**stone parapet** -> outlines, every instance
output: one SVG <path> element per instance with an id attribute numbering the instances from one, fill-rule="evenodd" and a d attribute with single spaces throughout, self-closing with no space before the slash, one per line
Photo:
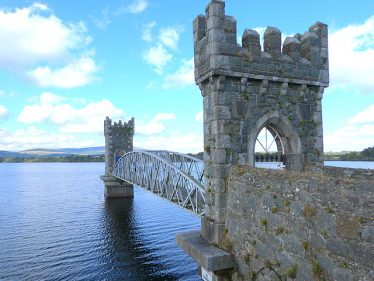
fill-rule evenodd
<path id="1" fill-rule="evenodd" d="M 227 209 L 224 241 L 221 245 L 232 253 L 236 264 L 237 272 L 232 276 L 232 280 L 250 280 L 251 274 L 270 264 L 282 276 L 299 280 L 372 280 L 374 253 L 374 176 L 372 170 L 325 167 L 321 173 L 288 173 L 284 171 L 251 168 L 247 166 L 233 166 L 230 170 L 228 182 Z M 263 280 L 273 280 L 274 273 L 267 271 Z"/>

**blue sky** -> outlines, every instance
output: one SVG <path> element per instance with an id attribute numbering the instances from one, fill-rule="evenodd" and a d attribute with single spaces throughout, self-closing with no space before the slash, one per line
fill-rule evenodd
<path id="1" fill-rule="evenodd" d="M 192 21 L 199 14 L 204 13 L 208 1 L 142 0 L 78 1 L 69 0 L 61 1 L 0 0 L 0 150 L 19 150 L 40 147 L 52 148 L 67 147 L 81 147 L 103 145 L 103 119 L 108 115 L 115 119 L 136 119 L 135 146 L 152 149 L 166 149 L 184 152 L 202 152 L 203 143 L 202 122 L 202 97 L 193 80 L 193 62 Z M 245 28 L 254 28 L 263 32 L 267 26 L 276 26 L 286 35 L 302 33 L 318 20 L 329 25 L 330 67 L 331 85 L 325 92 L 323 100 L 324 135 L 325 151 L 358 150 L 374 145 L 374 0 L 342 1 L 329 0 L 305 1 L 288 0 L 282 1 L 265 1 L 226 0 L 226 14 L 233 16 L 238 20 L 238 37 L 242 34 Z"/>

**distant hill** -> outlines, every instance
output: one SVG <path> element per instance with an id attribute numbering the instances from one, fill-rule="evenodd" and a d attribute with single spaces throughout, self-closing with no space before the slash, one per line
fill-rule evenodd
<path id="1" fill-rule="evenodd" d="M 0 150 L 0 157 L 4 157 L 5 159 L 5 157 L 16 158 L 28 158 L 31 156 L 23 153 L 16 152 L 4 151 Z"/>
<path id="2" fill-rule="evenodd" d="M 0 150 L 0 157 L 7 158 L 33 158 L 37 157 L 41 158 L 50 157 L 60 157 L 76 155 L 86 155 L 91 156 L 98 155 L 102 155 L 105 153 L 105 149 L 104 145 L 99 147 L 78 148 L 74 148 L 49 149 L 40 148 L 25 150 L 17 152 L 7 151 Z"/>
<path id="3" fill-rule="evenodd" d="M 105 153 L 105 148 L 104 146 L 100 146 L 98 147 L 76 148 L 69 148 L 53 149 L 49 149 L 39 148 L 20 151 L 20 153 L 29 155 L 38 156 L 44 156 L 48 155 L 49 156 L 54 155 L 58 156 L 71 155 L 101 155 Z"/>

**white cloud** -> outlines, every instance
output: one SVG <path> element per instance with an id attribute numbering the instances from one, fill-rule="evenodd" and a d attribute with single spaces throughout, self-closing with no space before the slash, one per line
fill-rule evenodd
<path id="1" fill-rule="evenodd" d="M 95 79 L 95 74 L 98 69 L 93 59 L 89 57 L 82 57 L 72 62 L 66 66 L 58 69 L 52 69 L 48 66 L 40 67 L 28 72 L 29 77 L 40 87 L 46 87 L 73 88 L 81 86 L 88 84 Z"/>
<path id="2" fill-rule="evenodd" d="M 134 14 L 143 12 L 148 6 L 149 4 L 147 0 L 135 0 L 133 3 L 128 6 L 126 10 L 130 13 L 132 13 Z"/>
<path id="3" fill-rule="evenodd" d="M 66 98 L 62 96 L 59 96 L 55 94 L 48 92 L 44 92 L 40 97 L 40 103 L 43 104 L 49 104 L 54 105 L 62 102 L 66 100 Z"/>
<path id="4" fill-rule="evenodd" d="M 177 119 L 175 115 L 171 113 L 158 113 L 151 121 L 147 122 L 141 121 L 143 120 L 138 120 L 136 123 L 136 132 L 137 134 L 146 135 L 156 135 L 161 133 L 165 131 L 165 127 L 162 121 L 173 120 Z"/>
<path id="5" fill-rule="evenodd" d="M 159 37 L 159 41 L 164 45 L 174 50 L 177 49 L 178 44 L 179 40 L 179 28 L 175 28 L 169 27 L 168 28 L 164 28 L 160 30 Z"/>
<path id="6" fill-rule="evenodd" d="M 49 9 L 47 5 L 42 3 L 41 3 L 36 2 L 32 4 L 32 8 L 37 10 L 44 11 L 49 11 Z"/>
<path id="7" fill-rule="evenodd" d="M 178 48 L 179 38 L 179 34 L 183 29 L 179 27 L 171 27 L 163 28 L 158 32 L 158 36 L 156 37 L 153 36 L 152 29 L 157 23 L 153 22 L 145 26 L 142 35 L 142 39 L 147 42 L 152 43 L 148 49 L 148 50 L 143 53 L 143 60 L 149 64 L 153 66 L 157 74 L 162 75 L 164 72 L 164 68 L 173 58 L 172 52 L 176 52 Z M 158 39 L 153 42 L 154 38 Z"/>
<path id="8" fill-rule="evenodd" d="M 156 72 L 160 75 L 163 73 L 163 69 L 166 64 L 171 61 L 173 57 L 171 53 L 161 44 L 157 44 L 156 46 L 153 46 L 148 50 L 144 53 L 143 58 L 146 62 L 154 66 Z"/>
<path id="9" fill-rule="evenodd" d="M 361 24 L 350 25 L 330 33 L 329 40 L 330 73 L 331 81 L 331 86 L 329 91 L 336 90 L 334 91 L 342 90 L 365 94 L 374 94 L 374 15 Z M 374 145 L 374 105 L 370 105 L 369 107 L 350 118 L 344 126 L 334 131 L 330 134 L 325 134 L 325 151 L 361 150 Z"/>
<path id="10" fill-rule="evenodd" d="M 343 127 L 336 130 L 330 134 L 327 134 L 324 139 L 325 151 L 359 151 L 371 146 L 373 146 L 374 142 L 374 104 L 373 104 L 361 112 L 358 113 L 351 118 Z"/>
<path id="11" fill-rule="evenodd" d="M 9 113 L 6 107 L 0 104 L 0 121 L 1 121 L 7 118 L 9 114 Z"/>
<path id="12" fill-rule="evenodd" d="M 203 111 L 198 112 L 195 116 L 195 120 L 200 123 L 203 124 Z"/>
<path id="13" fill-rule="evenodd" d="M 331 84 L 334 85 L 344 85 L 361 89 L 363 93 L 374 93 L 374 16 L 372 16 L 362 24 L 358 25 L 350 25 L 331 33 L 329 37 L 329 52 L 330 62 Z"/>
<path id="14" fill-rule="evenodd" d="M 137 147 L 155 150 L 167 150 L 184 153 L 195 153 L 203 151 L 203 135 L 189 134 L 185 135 L 174 133 L 166 136 L 152 136 L 145 138 L 141 139 L 135 136 L 135 146 Z"/>
<path id="15" fill-rule="evenodd" d="M 329 41 L 329 54 L 330 76 L 330 88 L 341 87 L 346 87 L 352 89 L 359 89 L 361 93 L 374 94 L 374 16 L 372 16 L 361 24 L 349 25 L 343 28 L 334 31 L 330 30 Z M 263 48 L 263 35 L 267 27 L 257 27 L 253 29 L 260 33 L 260 41 Z M 282 41 L 285 37 L 290 35 L 282 35 Z"/>
<path id="16" fill-rule="evenodd" d="M 142 40 L 146 41 L 147 42 L 151 42 L 153 39 L 152 30 L 157 24 L 154 20 L 153 22 L 143 25 Z"/>
<path id="17" fill-rule="evenodd" d="M 75 69 L 75 76 L 77 76 L 77 72 L 82 71 L 81 76 L 87 79 L 75 79 L 73 84 L 79 86 L 91 82 L 92 73 L 98 70 L 93 59 L 94 52 L 88 51 L 89 45 L 92 41 L 91 37 L 87 34 L 87 28 L 83 22 L 73 23 L 65 23 L 50 10 L 47 5 L 39 3 L 35 3 L 28 7 L 11 10 L 0 9 L 0 42 L 6 42 L 6 44 L 0 44 L 0 68 L 10 69 L 21 73 L 22 74 L 29 73 L 40 86 L 49 84 L 38 80 L 39 76 L 44 76 L 53 74 L 53 80 L 57 80 L 57 74 L 62 75 L 68 74 L 68 77 L 59 77 L 58 80 L 67 80 L 71 78 L 71 69 Z M 34 65 L 57 65 L 58 69 L 53 72 L 49 66 L 40 67 Z M 85 62 L 89 62 L 91 67 L 89 71 L 81 65 Z M 54 83 L 58 86 L 62 83 Z M 36 69 L 30 70 L 31 66 Z"/>
<path id="18" fill-rule="evenodd" d="M 347 125 L 337 130 L 330 134 L 327 134 L 324 139 L 324 151 L 360 151 L 368 147 L 373 146 L 374 142 L 374 124 L 368 124 L 361 126 Z"/>
<path id="19" fill-rule="evenodd" d="M 194 79 L 194 58 L 189 59 L 191 60 L 186 60 L 182 61 L 182 63 L 180 67 L 175 73 L 166 75 L 163 87 L 167 89 L 172 88 L 182 88 L 187 86 L 194 85 L 195 80 Z"/>
<path id="20" fill-rule="evenodd" d="M 31 124 L 43 122 L 59 126 L 60 132 L 63 133 L 101 133 L 103 130 L 103 121 L 107 115 L 115 119 L 124 119 L 124 114 L 123 110 L 117 108 L 109 101 L 105 99 L 97 102 L 89 103 L 79 108 L 75 108 L 72 104 L 68 103 L 66 98 L 49 93 L 43 93 L 35 104 L 25 106 L 24 108 L 18 117 L 18 121 L 22 123 Z"/>
<path id="21" fill-rule="evenodd" d="M 348 124 L 358 124 L 373 123 L 374 125 L 374 104 L 370 106 L 363 111 L 357 114 L 351 118 L 348 122 Z"/>
<path id="22" fill-rule="evenodd" d="M 87 45 L 92 39 L 86 34 L 87 30 L 85 26 L 82 22 L 75 24 L 66 24 L 50 12 L 47 6 L 42 4 L 33 4 L 32 6 L 12 11 L 0 10 L 0 41 L 8 44 L 0 44 L 0 66 L 9 65 L 15 66 L 29 64 L 41 61 L 62 61 L 68 58 L 72 49 L 77 49 Z"/>
<path id="23" fill-rule="evenodd" d="M 101 12 L 101 14 L 99 18 L 93 17 L 91 17 L 92 20 L 98 29 L 104 30 L 110 25 L 111 21 L 112 14 L 107 6 Z"/>
<path id="24" fill-rule="evenodd" d="M 4 128 L 0 128 L 0 147 L 5 150 L 16 151 L 34 148 L 57 148 L 82 147 L 87 147 L 100 145 L 96 141 L 90 140 L 77 140 L 75 136 L 70 135 L 53 133 L 41 130 L 31 126 L 26 129 L 22 129 L 14 131 L 10 131 Z"/>

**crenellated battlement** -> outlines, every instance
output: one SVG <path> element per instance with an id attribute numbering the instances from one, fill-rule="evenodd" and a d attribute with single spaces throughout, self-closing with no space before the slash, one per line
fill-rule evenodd
<path id="1" fill-rule="evenodd" d="M 113 134 L 124 133 L 132 135 L 134 135 L 134 118 L 131 119 L 127 122 L 120 120 L 117 122 L 112 123 L 112 121 L 109 117 L 106 117 L 105 121 L 104 119 L 104 131 L 105 137 L 108 133 L 109 135 Z"/>
<path id="2" fill-rule="evenodd" d="M 199 84 L 213 75 L 235 76 L 248 78 L 310 85 L 327 87 L 329 83 L 328 38 L 328 30 L 327 25 L 320 22 L 315 23 L 304 33 L 285 38 L 283 45 L 281 31 L 275 27 L 268 27 L 265 31 L 261 49 L 260 35 L 257 31 L 250 29 L 245 29 L 242 38 L 242 44 L 237 44 L 237 24 L 235 18 L 225 15 L 225 1 L 212 0 L 206 8 L 206 15 L 199 15 L 194 21 L 195 70 L 195 82 Z"/>

